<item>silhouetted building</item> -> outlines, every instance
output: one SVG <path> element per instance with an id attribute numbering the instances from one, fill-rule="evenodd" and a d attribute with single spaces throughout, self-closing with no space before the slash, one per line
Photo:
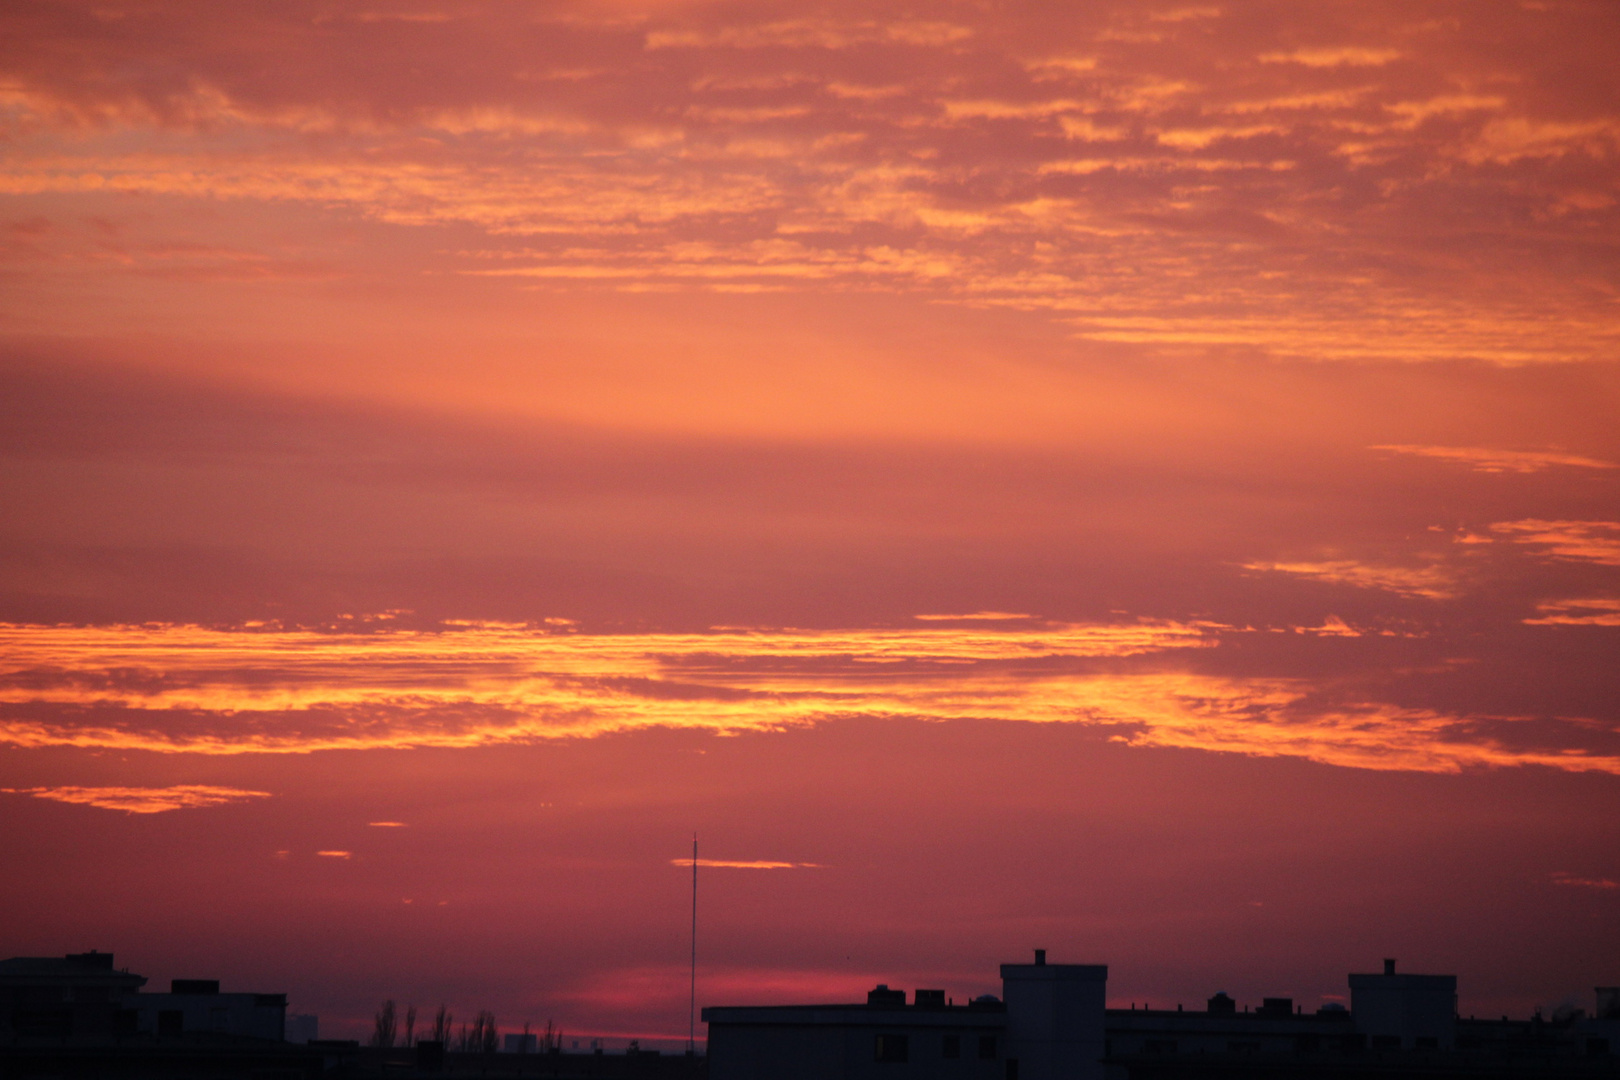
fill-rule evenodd
<path id="1" fill-rule="evenodd" d="M 136 1031 L 164 1038 L 200 1032 L 278 1041 L 285 1041 L 285 1012 L 287 1003 L 286 994 L 246 993 L 220 993 L 218 980 L 173 980 L 169 994 L 136 994 L 132 1000 L 137 1013 Z"/>
<path id="2" fill-rule="evenodd" d="M 284 1029 L 286 1041 L 298 1044 L 305 1044 L 319 1040 L 319 1024 L 317 1015 L 311 1014 L 289 1014 L 286 1018 Z"/>
<path id="3" fill-rule="evenodd" d="M 866 1003 L 817 1006 L 708 1007 L 701 1014 L 709 1026 L 708 1053 L 711 1080 L 823 1080 L 829 1078 L 951 1077 L 966 1080 L 1101 1080 L 1104 1045 L 1104 1011 L 1107 968 L 1100 965 L 1047 965 L 1043 951 L 1037 951 L 1034 964 L 1002 964 L 1003 998 L 986 995 L 960 1005 L 947 1001 L 943 991 L 917 990 L 909 1007 L 904 992 L 881 985 L 869 992 Z"/>
<path id="4" fill-rule="evenodd" d="M 196 1036 L 246 1038 L 283 1042 L 286 994 L 220 993 L 218 980 L 173 980 L 169 993 L 140 993 L 146 977 L 113 968 L 113 954 L 93 952 L 56 958 L 16 958 L 0 961 L 0 1037 L 19 1039 L 89 1040 L 174 1039 Z"/>
<path id="5" fill-rule="evenodd" d="M 1457 1001 L 1455 976 L 1396 974 L 1396 960 L 1385 959 L 1383 974 L 1350 974 L 1349 979 L 1352 1001 L 1351 1009 L 1358 1030 L 1366 1034 L 1372 1047 L 1379 1049 L 1454 1049 L 1455 1043 Z"/>
<path id="6" fill-rule="evenodd" d="M 137 1020 L 129 1002 L 148 979 L 113 967 L 113 954 L 93 952 L 56 958 L 19 957 L 0 961 L 0 1038 L 84 1038 L 134 1034 Z"/>
<path id="7" fill-rule="evenodd" d="M 1307 1014 L 1287 997 L 1267 997 L 1251 1010 L 1221 991 L 1208 999 L 1205 1010 L 1105 1008 L 1106 967 L 1046 964 L 1038 951 L 1035 963 L 1002 965 L 1003 999 L 982 998 L 961 1006 L 945 1003 L 940 991 L 918 991 L 909 1007 L 904 992 L 879 985 L 864 1005 L 707 1007 L 711 1080 L 868 1080 L 1069 1080 L 1250 1080 L 1257 1077 L 1285 1080 L 1425 1077 L 1436 1080 L 1489 1076 L 1506 1079 L 1620 1077 L 1620 989 L 1598 988 L 1596 1016 L 1589 1018 L 1577 1010 L 1548 1019 L 1486 1021 L 1457 1018 L 1455 976 L 1399 974 L 1388 960 L 1381 975 L 1350 974 L 1351 1008 L 1331 1003 Z"/>

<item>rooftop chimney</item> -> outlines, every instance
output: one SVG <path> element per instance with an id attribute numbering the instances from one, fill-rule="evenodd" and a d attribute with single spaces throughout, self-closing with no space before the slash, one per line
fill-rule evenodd
<path id="1" fill-rule="evenodd" d="M 1034 954 L 1035 958 L 1034 962 L 1036 966 L 1045 966 L 1046 962 L 1046 951 L 1043 949 L 1035 949 Z"/>
<path id="2" fill-rule="evenodd" d="M 1391 976 L 1395 974 L 1396 960 L 1391 958 L 1386 958 L 1384 961 L 1384 975 Z"/>

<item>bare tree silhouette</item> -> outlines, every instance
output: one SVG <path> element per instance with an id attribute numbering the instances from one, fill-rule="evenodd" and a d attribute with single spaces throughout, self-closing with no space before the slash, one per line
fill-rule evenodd
<path id="1" fill-rule="evenodd" d="M 370 1043 L 374 1047 L 390 1048 L 394 1045 L 396 1034 L 396 1008 L 394 1000 L 390 999 L 384 1002 L 381 1008 L 375 1015 L 374 1031 Z"/>
<path id="2" fill-rule="evenodd" d="M 442 1003 L 438 1008 L 433 1027 L 433 1039 L 439 1042 L 447 1049 L 449 1048 L 453 1026 L 453 1016 Z"/>

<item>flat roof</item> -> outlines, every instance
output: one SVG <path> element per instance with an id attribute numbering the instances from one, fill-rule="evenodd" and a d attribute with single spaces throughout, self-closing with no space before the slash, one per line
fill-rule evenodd
<path id="1" fill-rule="evenodd" d="M 928 1028 L 954 1027 L 1003 1028 L 1007 1022 L 1005 1010 L 963 1005 L 936 1007 L 875 1008 L 862 1003 L 845 1004 L 758 1006 L 710 1006 L 702 1009 L 702 1019 L 711 1024 L 807 1026 L 920 1027 Z"/>

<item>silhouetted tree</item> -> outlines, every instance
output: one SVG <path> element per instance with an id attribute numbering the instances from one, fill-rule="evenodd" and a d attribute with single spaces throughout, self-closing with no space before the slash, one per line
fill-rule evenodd
<path id="1" fill-rule="evenodd" d="M 451 1037 L 453 1026 L 453 1016 L 442 1003 L 438 1008 L 433 1027 L 433 1039 L 440 1042 L 447 1050 L 450 1046 Z"/>
<path id="2" fill-rule="evenodd" d="M 390 999 L 384 1002 L 381 1008 L 375 1015 L 374 1032 L 370 1042 L 373 1047 L 390 1048 L 394 1045 L 396 1034 L 396 1008 L 394 1000 Z"/>
<path id="3" fill-rule="evenodd" d="M 405 1022 L 405 1036 L 404 1045 L 408 1048 L 414 1046 L 414 1031 L 417 1012 L 415 1005 L 412 1004 L 407 1007 Z"/>
<path id="4" fill-rule="evenodd" d="M 457 1040 L 457 1049 L 464 1052 L 493 1053 L 498 1049 L 499 1034 L 494 1014 L 488 1010 L 480 1010 L 471 1025 L 463 1024 Z"/>

